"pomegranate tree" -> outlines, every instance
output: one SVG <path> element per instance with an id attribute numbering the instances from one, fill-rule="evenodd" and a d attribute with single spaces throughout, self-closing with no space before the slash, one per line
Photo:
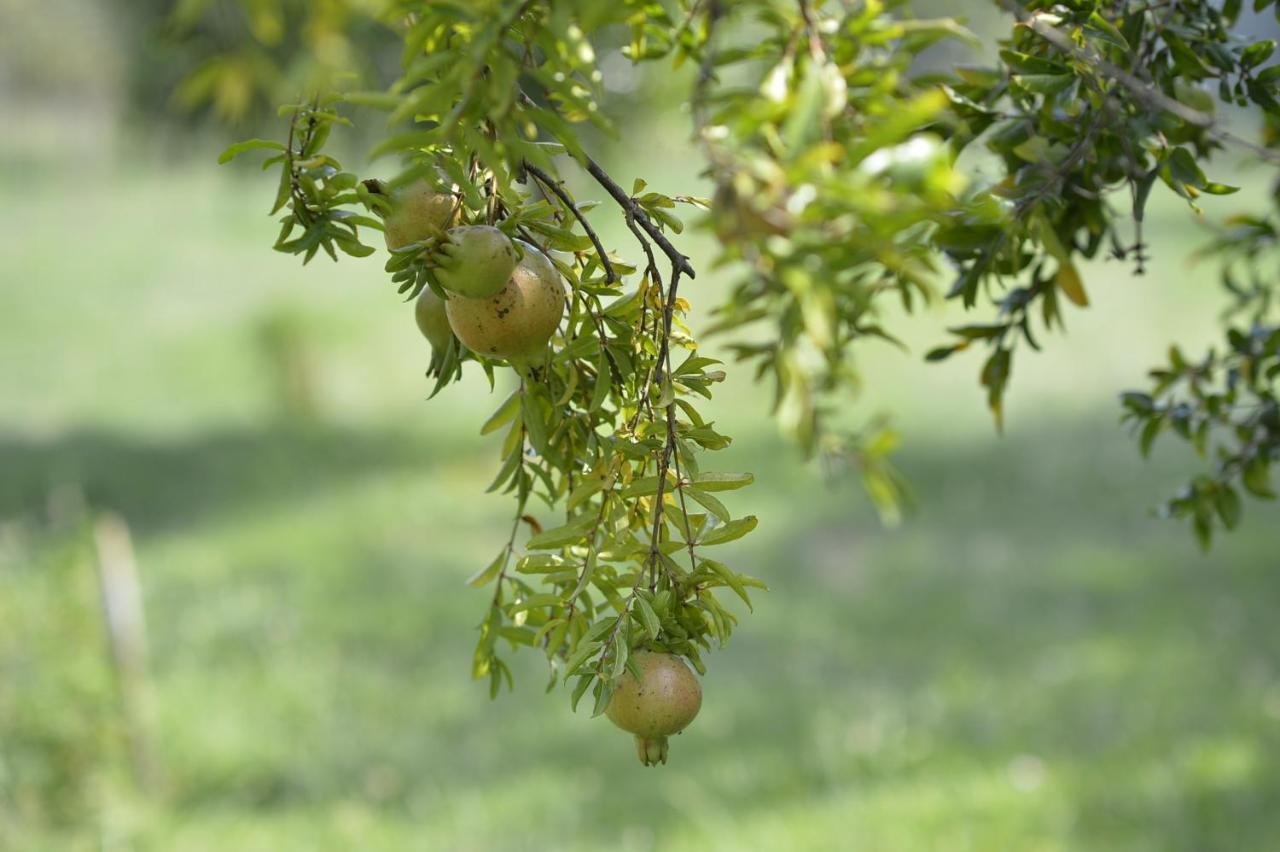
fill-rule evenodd
<path id="1" fill-rule="evenodd" d="M 858 474 L 885 520 L 897 519 L 905 488 L 889 460 L 898 438 L 878 417 L 851 431 L 833 408 L 861 385 L 864 348 L 899 339 L 887 323 L 940 296 L 988 315 L 950 328 L 928 361 L 981 354 L 979 383 L 998 426 L 1016 363 L 1090 300 L 1084 274 L 1104 255 L 1145 269 L 1144 209 L 1159 184 L 1197 204 L 1235 191 L 1203 173 L 1203 158 L 1237 138 L 1212 115 L 1215 99 L 1259 108 L 1280 124 L 1280 79 L 1273 43 L 1244 31 L 1243 3 L 997 2 L 1017 19 L 984 68 L 920 70 L 923 51 L 965 32 L 955 21 L 915 19 L 907 2 L 652 0 L 449 3 L 404 0 L 382 22 L 404 38 L 402 75 L 383 90 L 321 95 L 295 106 L 286 141 L 247 140 L 223 155 L 264 148 L 281 173 L 272 214 L 283 214 L 275 247 L 309 261 L 319 253 L 368 257 L 367 231 L 385 230 L 390 280 L 431 319 L 433 396 L 471 370 L 497 387 L 504 370 L 513 389 L 479 428 L 497 443 L 497 471 L 488 490 L 512 496 L 512 523 L 471 583 L 488 587 L 471 671 L 496 693 L 512 676 L 505 656 L 520 647 L 545 656 L 551 678 L 637 734 L 645 763 L 662 762 L 667 737 L 696 713 L 696 683 L 682 661 L 705 674 L 703 655 L 730 638 L 757 582 L 729 565 L 718 549 L 752 532 L 757 519 L 733 512 L 724 493 L 751 484 L 750 474 L 714 470 L 714 453 L 730 444 L 706 409 L 726 372 L 697 346 L 688 299 L 726 293 L 713 321 L 733 356 L 766 384 L 781 426 L 800 446 Z M 1172 349 L 1148 391 L 1124 394 L 1123 403 L 1144 451 L 1162 436 L 1190 441 L 1211 468 L 1165 506 L 1168 515 L 1189 519 L 1202 542 L 1241 521 L 1243 491 L 1268 499 L 1280 449 L 1280 336 L 1270 263 L 1280 218 L 1242 215 L 1217 245 L 1234 316 L 1247 319 L 1203 360 Z M 609 135 L 579 132 L 585 122 L 611 129 L 602 54 L 637 62 L 668 58 L 693 69 L 687 101 L 692 133 L 663 140 L 675 156 L 697 157 L 713 200 L 653 190 L 638 176 L 620 183 L 587 148 Z M 399 192 L 386 199 L 323 150 L 331 130 L 349 122 L 339 110 L 383 109 L 388 123 L 377 153 L 400 157 Z M 673 243 L 691 210 L 720 238 L 715 262 L 728 286 L 694 290 L 695 264 Z M 600 237 L 587 186 L 614 211 L 623 249 Z M 1254 152 L 1280 162 L 1271 138 Z M 439 324 L 441 299 L 452 337 Z"/>

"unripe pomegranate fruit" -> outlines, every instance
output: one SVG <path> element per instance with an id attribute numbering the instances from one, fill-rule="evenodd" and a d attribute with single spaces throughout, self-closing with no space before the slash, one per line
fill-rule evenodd
<path id="1" fill-rule="evenodd" d="M 451 194 L 438 192 L 427 180 L 421 179 L 397 192 L 392 198 L 392 209 L 384 219 L 385 238 L 388 249 L 395 249 L 439 235 L 449 226 L 455 207 L 455 199 Z"/>
<path id="2" fill-rule="evenodd" d="M 641 675 L 639 679 L 629 671 L 624 674 L 606 709 L 606 715 L 616 726 L 635 735 L 638 756 L 645 766 L 666 763 L 668 751 L 668 736 L 678 733 L 690 724 L 699 712 L 702 697 L 700 684 L 688 666 L 678 657 L 671 654 L 641 650 L 632 653 L 631 658 Z"/>
<path id="3" fill-rule="evenodd" d="M 518 260 L 517 253 L 510 239 L 500 229 L 487 225 L 453 227 L 431 255 L 431 263 L 440 284 L 452 293 L 468 298 L 481 299 L 496 295 L 508 284 Z"/>
<path id="4" fill-rule="evenodd" d="M 540 355 L 546 348 L 560 321 L 566 305 L 566 298 L 561 276 L 547 257 L 535 247 L 517 240 L 523 255 L 505 287 L 495 295 L 480 299 L 455 296 L 446 301 L 446 311 L 450 326 L 461 342 L 474 352 L 484 357 L 505 358 L 516 363 L 523 363 Z"/>
<path id="5" fill-rule="evenodd" d="M 453 336 L 446 313 L 446 303 L 429 288 L 425 286 L 415 301 L 415 318 L 418 328 L 434 349 L 442 352 L 446 350 Z"/>

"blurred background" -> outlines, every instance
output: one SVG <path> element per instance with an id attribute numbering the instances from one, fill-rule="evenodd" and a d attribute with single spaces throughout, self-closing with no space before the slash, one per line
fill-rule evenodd
<path id="1" fill-rule="evenodd" d="M 736 374 L 707 411 L 737 439 L 718 466 L 756 473 L 757 486 L 734 495 L 734 508 L 760 515 L 760 531 L 725 556 L 771 585 L 728 647 L 710 657 L 702 714 L 660 770 L 640 768 L 627 735 L 570 708 L 565 690 L 544 693 L 545 667 L 534 654 L 514 657 L 518 689 L 492 703 L 468 669 L 487 593 L 464 584 L 504 541 L 508 500 L 484 494 L 499 448 L 477 428 L 500 399 L 477 375 L 427 403 L 427 345 L 381 270 L 383 257 L 306 267 L 271 251 L 273 180 L 249 164 L 218 168 L 215 154 L 237 138 L 282 132 L 271 103 L 317 76 L 351 66 L 384 83 L 396 68 L 395 40 L 365 17 L 377 2 L 0 0 L 0 850 L 995 850 L 1233 850 L 1270 848 L 1280 836 L 1280 513 L 1253 503 L 1240 530 L 1201 555 L 1187 529 L 1153 518 L 1149 509 L 1187 479 L 1197 461 L 1170 443 L 1145 463 L 1118 421 L 1117 393 L 1138 384 L 1174 338 L 1193 352 L 1212 341 L 1221 307 L 1213 269 L 1186 262 L 1207 226 L 1167 193 L 1155 201 L 1149 228 L 1155 259 L 1145 279 L 1105 262 L 1087 270 L 1094 307 L 1068 316 L 1070 332 L 1018 364 L 1001 438 L 987 416 L 973 358 L 926 366 L 921 355 L 956 317 L 943 305 L 893 321 L 915 351 L 865 347 L 867 387 L 848 403 L 850 422 L 891 411 L 905 439 L 898 461 L 919 495 L 917 509 L 898 530 L 881 528 L 857 482 L 830 478 L 775 435 L 766 393 Z M 604 64 L 622 136 L 596 144 L 623 185 L 639 175 L 660 191 L 703 193 L 688 146 L 680 77 L 610 61 Z M 1213 176 L 1250 189 L 1209 206 L 1207 220 L 1262 204 L 1271 176 L 1225 160 Z M 687 295 L 706 310 L 729 282 L 705 272 Z M 366 164 L 359 133 L 341 139 L 357 172 L 392 173 L 395 163 Z M 687 242 L 704 271 L 714 248 L 698 235 Z M 615 222 L 605 242 L 632 251 Z M 995 34 L 996 17 L 977 15 L 974 27 Z"/>

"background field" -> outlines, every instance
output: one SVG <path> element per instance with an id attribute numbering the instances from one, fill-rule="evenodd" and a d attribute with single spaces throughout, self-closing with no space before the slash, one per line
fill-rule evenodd
<path id="1" fill-rule="evenodd" d="M 896 532 L 881 529 L 855 482 L 829 481 L 776 436 L 763 391 L 736 377 L 709 410 L 737 439 L 721 466 L 755 472 L 758 485 L 733 497 L 762 519 L 760 532 L 725 555 L 771 585 L 731 644 L 711 657 L 703 712 L 660 770 L 640 768 L 627 737 L 603 721 L 570 714 L 563 690 L 544 695 L 545 670 L 535 657 L 516 658 L 517 690 L 493 702 L 467 677 L 474 629 L 488 597 L 463 583 L 502 543 L 509 504 L 483 493 L 498 449 L 477 427 L 499 401 L 478 378 L 425 402 L 426 347 L 374 259 L 302 268 L 270 250 L 269 179 L 212 165 L 221 136 L 170 139 L 130 126 L 88 151 L 83 136 L 112 129 L 10 103 L 0 113 L 0 749 L 0 850 L 961 850 L 1253 850 L 1280 838 L 1280 513 L 1251 503 L 1242 530 L 1201 556 L 1186 529 L 1151 517 L 1148 509 L 1184 480 L 1196 462 L 1171 444 L 1144 464 L 1117 421 L 1116 393 L 1139 382 L 1170 340 L 1208 342 L 1219 305 L 1210 269 L 1187 266 L 1184 251 L 1203 235 L 1183 206 L 1162 198 L 1152 224 L 1157 262 L 1144 280 L 1111 263 L 1088 271 L 1094 309 L 1070 314 L 1071 334 L 1017 365 L 1005 437 L 995 436 L 976 385 L 975 359 L 927 367 L 919 355 L 953 316 L 935 308 L 903 326 L 916 352 L 867 347 L 869 387 L 849 408 L 857 417 L 892 409 L 907 438 L 900 462 L 921 497 L 918 511 Z M 157 748 L 167 778 L 162 795 L 140 797 L 129 783 L 85 525 L 101 511 L 118 512 L 132 527 L 148 605 Z M 699 188 L 682 168 L 680 116 L 640 123 L 612 150 L 615 171 L 675 192 Z M 309 417 L 280 402 L 282 374 L 294 363 L 312 380 Z M 1258 191 L 1216 203 L 1218 215 L 1248 204 L 1265 189 L 1259 175 L 1236 175 Z M 706 274 L 688 295 L 710 305 L 727 281 Z"/>

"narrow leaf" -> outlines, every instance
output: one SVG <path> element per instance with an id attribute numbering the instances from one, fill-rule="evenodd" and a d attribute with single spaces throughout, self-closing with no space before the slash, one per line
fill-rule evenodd
<path id="1" fill-rule="evenodd" d="M 708 532 L 697 544 L 701 546 L 709 546 L 721 544 L 733 541 L 743 537 L 755 529 L 758 524 L 758 520 L 755 516 L 751 515 L 741 519 L 735 520 L 717 527 Z"/>

